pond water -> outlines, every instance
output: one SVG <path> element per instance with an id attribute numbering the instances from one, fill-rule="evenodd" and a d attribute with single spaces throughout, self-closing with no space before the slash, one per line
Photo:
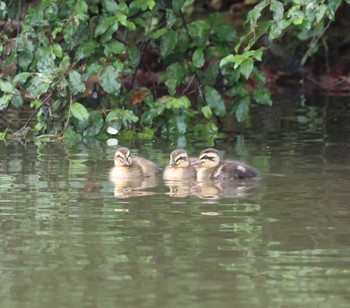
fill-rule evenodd
<path id="1" fill-rule="evenodd" d="M 321 124 L 307 114 L 311 110 L 293 108 L 291 120 L 289 111 L 283 119 L 271 124 L 272 111 L 257 115 L 257 127 L 240 134 L 232 134 L 216 142 L 215 147 L 225 152 L 225 157 L 243 160 L 260 170 L 262 177 L 258 183 L 243 183 L 234 187 L 217 184 L 207 185 L 196 183 L 169 183 L 162 180 L 138 183 L 138 189 L 124 189 L 109 180 L 108 173 L 113 164 L 114 149 L 103 142 L 91 141 L 68 148 L 57 142 L 39 146 L 14 142 L 0 144 L 0 302 L 3 307 L 348 307 L 350 302 L 350 205 L 349 201 L 350 163 L 350 126 L 339 120 Z M 163 166 L 167 163 L 169 153 L 181 142 L 194 156 L 207 146 L 204 142 L 182 139 L 178 141 L 121 141 L 123 145 Z"/>

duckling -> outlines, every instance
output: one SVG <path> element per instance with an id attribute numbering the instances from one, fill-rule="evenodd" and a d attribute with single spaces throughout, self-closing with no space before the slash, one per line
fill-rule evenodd
<path id="1" fill-rule="evenodd" d="M 115 166 L 111 169 L 110 174 L 110 178 L 133 178 L 148 177 L 157 175 L 160 171 L 160 169 L 155 163 L 151 161 L 141 157 L 137 157 L 131 158 L 129 149 L 125 147 L 120 147 L 116 152 L 114 158 L 114 164 Z"/>
<path id="2" fill-rule="evenodd" d="M 258 171 L 254 168 L 242 162 L 238 161 L 228 160 L 224 160 L 222 155 L 218 150 L 210 148 L 203 150 L 200 154 L 199 161 L 195 162 L 201 164 L 197 172 L 197 181 L 214 180 L 241 180 L 251 178 L 255 178 L 259 177 Z"/>
<path id="3" fill-rule="evenodd" d="M 196 173 L 195 167 L 190 163 L 197 159 L 193 158 L 188 158 L 188 154 L 185 150 L 181 149 L 177 149 L 170 153 L 170 163 L 165 169 L 162 177 L 166 180 L 174 180 L 189 179 L 195 177 Z"/>

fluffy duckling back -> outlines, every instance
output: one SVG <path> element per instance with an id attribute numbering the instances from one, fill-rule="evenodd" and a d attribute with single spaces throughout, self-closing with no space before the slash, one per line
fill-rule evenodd
<path id="1" fill-rule="evenodd" d="M 125 147 L 121 147 L 117 149 L 114 158 L 114 166 L 111 171 L 110 176 L 114 178 L 134 178 L 155 176 L 160 172 L 160 168 L 153 162 L 144 158 L 140 157 L 136 157 L 132 158 L 130 154 L 130 150 Z"/>
<path id="2" fill-rule="evenodd" d="M 166 180 L 174 180 L 189 179 L 195 177 L 196 173 L 196 171 L 194 167 L 191 163 L 191 158 L 189 158 L 187 153 L 186 151 L 181 149 L 178 149 L 171 152 L 170 157 L 170 162 L 168 166 L 166 166 L 166 167 L 163 174 L 163 178 Z"/>
<path id="3" fill-rule="evenodd" d="M 204 150 L 200 153 L 199 160 L 201 165 L 197 171 L 197 181 L 216 180 L 242 180 L 251 178 L 255 178 L 259 177 L 258 171 L 254 168 L 242 162 L 238 161 L 228 160 L 224 160 L 222 155 L 217 149 L 209 148 Z"/>

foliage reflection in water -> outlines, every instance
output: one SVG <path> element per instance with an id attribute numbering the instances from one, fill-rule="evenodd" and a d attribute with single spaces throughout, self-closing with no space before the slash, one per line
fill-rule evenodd
<path id="1" fill-rule="evenodd" d="M 346 307 L 350 299 L 349 222 L 348 191 L 350 158 L 343 141 L 331 136 L 331 141 L 321 133 L 284 132 L 250 139 L 243 144 L 226 143 L 218 144 L 227 156 L 245 160 L 262 171 L 261 181 L 232 187 L 217 183 L 176 182 L 159 180 L 137 183 L 143 189 L 135 190 L 134 183 L 113 182 L 108 176 L 113 163 L 114 150 L 100 143 L 68 149 L 54 143 L 41 148 L 29 144 L 25 147 L 14 142 L 0 148 L 0 172 L 1 180 L 0 221 L 1 297 L 2 305 L 28 307 L 58 306 L 75 307 L 84 306 L 109 307 L 113 306 L 172 307 L 184 306 L 199 307 L 207 306 L 268 307 L 293 306 Z M 164 166 L 168 162 L 169 146 L 144 143 L 132 148 Z M 197 145 L 188 149 L 194 155 L 200 151 Z"/>

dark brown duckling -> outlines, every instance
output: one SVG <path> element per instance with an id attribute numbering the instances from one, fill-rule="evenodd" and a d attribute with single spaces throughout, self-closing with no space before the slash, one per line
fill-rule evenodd
<path id="1" fill-rule="evenodd" d="M 230 160 L 224 160 L 222 154 L 218 150 L 210 148 L 203 150 L 200 154 L 199 159 L 196 163 L 200 163 L 200 166 L 197 171 L 197 181 L 216 180 L 230 180 L 232 181 L 237 180 L 241 180 L 259 177 L 259 172 L 254 168 L 250 166 L 243 162 Z"/>

